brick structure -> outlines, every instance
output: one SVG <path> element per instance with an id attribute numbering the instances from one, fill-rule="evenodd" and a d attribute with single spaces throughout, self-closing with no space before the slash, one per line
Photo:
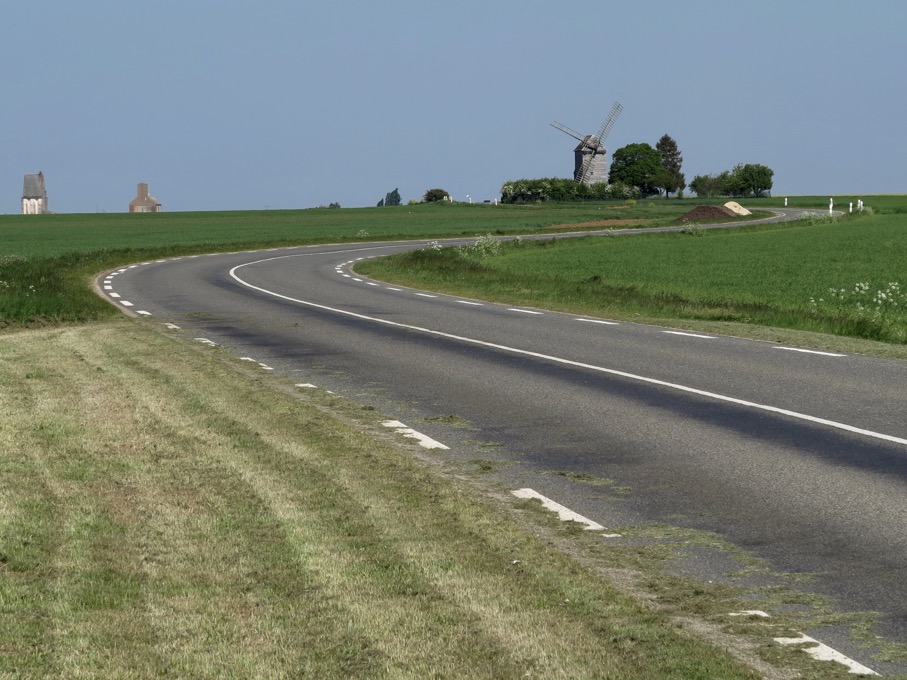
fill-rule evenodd
<path id="1" fill-rule="evenodd" d="M 137 196 L 129 204 L 129 213 L 152 212 L 162 212 L 162 205 L 154 197 L 149 195 L 147 183 L 137 183 Z"/>

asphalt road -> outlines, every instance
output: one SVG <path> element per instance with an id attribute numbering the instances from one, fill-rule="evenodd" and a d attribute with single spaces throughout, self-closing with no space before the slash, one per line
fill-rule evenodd
<path id="1" fill-rule="evenodd" d="M 884 614 L 878 630 L 888 641 L 907 641 L 907 362 L 818 352 L 766 343 L 495 304 L 398 287 L 358 277 L 352 268 L 358 260 L 427 245 L 423 242 L 306 247 L 183 258 L 129 266 L 98 279 L 100 288 L 125 310 L 170 324 L 293 377 L 371 405 L 450 447 L 445 457 L 509 462 L 497 474 L 514 488 L 530 487 L 604 526 L 654 522 L 714 532 L 767 561 L 776 571 L 815 574 L 806 588 L 833 598 L 842 611 L 876 611 Z M 873 668 L 903 671 L 903 667 L 878 663 L 838 629 L 809 632 Z M 600 493 L 570 479 L 586 475 L 615 482 Z M 705 578 L 719 577 L 720 567 L 705 560 L 688 565 Z"/>

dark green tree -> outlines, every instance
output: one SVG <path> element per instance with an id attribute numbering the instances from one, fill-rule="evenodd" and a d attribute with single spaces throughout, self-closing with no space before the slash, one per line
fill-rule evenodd
<path id="1" fill-rule="evenodd" d="M 696 193 L 698 197 L 711 197 L 720 196 L 722 187 L 718 177 L 711 175 L 696 175 L 689 186 L 692 191 Z"/>
<path id="2" fill-rule="evenodd" d="M 656 149 L 661 155 L 661 166 L 665 173 L 662 180 L 666 198 L 669 194 L 682 191 L 686 186 L 685 178 L 681 170 L 683 158 L 674 139 L 665 133 L 656 145 Z"/>
<path id="3" fill-rule="evenodd" d="M 613 154 L 609 177 L 609 181 L 622 183 L 639 188 L 643 196 L 657 194 L 664 183 L 664 171 L 661 165 L 661 153 L 647 143 L 636 143 L 628 145 L 617 150 Z"/>
<path id="4" fill-rule="evenodd" d="M 690 189 L 701 197 L 731 196 L 736 197 L 759 197 L 771 192 L 772 185 L 773 171 L 766 166 L 759 164 L 738 164 L 730 171 L 726 170 L 716 175 L 696 176 L 690 184 Z"/>
<path id="5" fill-rule="evenodd" d="M 389 192 L 386 196 L 384 200 L 384 206 L 399 206 L 401 203 L 401 198 L 399 192 L 396 187 L 392 192 Z"/>
<path id="6" fill-rule="evenodd" d="M 746 164 L 741 167 L 739 165 L 739 181 L 744 191 L 744 195 L 751 195 L 755 197 L 759 197 L 768 193 L 769 195 L 773 185 L 773 170 L 764 165 L 758 164 Z"/>
<path id="7" fill-rule="evenodd" d="M 425 203 L 437 202 L 447 200 L 449 199 L 449 194 L 447 191 L 440 188 L 428 189 L 423 196 L 422 201 Z"/>

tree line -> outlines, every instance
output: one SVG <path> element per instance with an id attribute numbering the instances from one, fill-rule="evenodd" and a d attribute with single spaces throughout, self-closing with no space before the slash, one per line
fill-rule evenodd
<path id="1" fill-rule="evenodd" d="M 526 179 L 506 182 L 501 189 L 502 203 L 520 203 L 542 201 L 598 200 L 639 198 L 658 195 L 682 197 L 687 185 L 682 169 L 683 158 L 676 141 L 669 134 L 664 134 L 653 148 L 649 143 L 632 143 L 613 152 L 609 175 L 609 183 L 578 184 L 571 179 L 548 178 L 532 180 Z M 739 164 L 731 170 L 714 175 L 696 176 L 688 187 L 700 197 L 757 197 L 771 194 L 773 171 L 762 164 Z"/>

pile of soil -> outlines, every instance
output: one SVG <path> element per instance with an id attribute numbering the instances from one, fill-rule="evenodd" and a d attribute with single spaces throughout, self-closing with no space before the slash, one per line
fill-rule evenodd
<path id="1" fill-rule="evenodd" d="M 682 216 L 678 218 L 679 222 L 697 221 L 711 219 L 717 219 L 736 216 L 735 212 L 727 207 L 715 205 L 701 205 Z"/>

